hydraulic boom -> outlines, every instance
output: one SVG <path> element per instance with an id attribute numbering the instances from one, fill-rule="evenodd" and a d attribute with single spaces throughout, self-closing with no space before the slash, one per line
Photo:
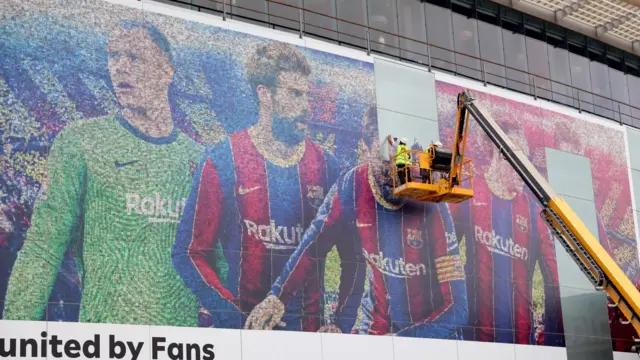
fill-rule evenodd
<path id="1" fill-rule="evenodd" d="M 516 171 L 540 202 L 543 208 L 541 215 L 566 250 L 593 284 L 596 289 L 605 291 L 611 300 L 610 307 L 618 307 L 627 320 L 624 324 L 630 323 L 640 335 L 640 293 L 598 241 L 567 203 L 564 199 L 555 194 L 549 185 L 521 150 L 515 147 L 493 119 L 477 107 L 469 90 L 458 94 L 458 101 L 459 109 L 458 118 L 464 118 L 468 115 L 474 118 L 493 143 L 499 148 L 504 157 Z"/>

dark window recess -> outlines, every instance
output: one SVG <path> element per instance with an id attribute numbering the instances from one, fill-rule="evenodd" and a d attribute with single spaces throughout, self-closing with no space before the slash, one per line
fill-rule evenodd
<path id="1" fill-rule="evenodd" d="M 492 14 L 496 16 L 497 18 L 500 12 L 500 8 L 499 5 L 493 2 L 486 0 L 476 0 L 475 4 L 478 12 L 482 12 L 488 14 Z"/>
<path id="2" fill-rule="evenodd" d="M 542 41 L 546 41 L 546 37 L 544 31 L 536 28 L 531 28 L 527 25 L 525 23 L 525 35 L 532 38 Z"/>
<path id="3" fill-rule="evenodd" d="M 478 9 L 477 12 L 477 20 L 482 21 L 490 24 L 499 26 L 500 24 L 500 19 L 498 15 L 496 14 L 491 13 L 487 13 Z"/>
<path id="4" fill-rule="evenodd" d="M 474 17 L 475 14 L 474 5 L 457 0 L 453 0 L 451 3 L 451 10 L 454 12 L 467 17 L 469 18 Z"/>
<path id="5" fill-rule="evenodd" d="M 544 21 L 542 20 L 529 15 L 524 15 L 524 22 L 527 28 L 534 29 L 538 31 L 543 31 L 545 26 Z"/>
<path id="6" fill-rule="evenodd" d="M 547 33 L 546 40 L 547 43 L 555 47 L 559 48 L 566 49 L 567 45 L 566 43 L 566 39 Z"/>
<path id="7" fill-rule="evenodd" d="M 607 57 L 607 65 L 611 68 L 615 69 L 622 72 L 625 72 L 625 67 L 623 62 L 618 59 L 613 59 L 609 57 Z"/>
<path id="8" fill-rule="evenodd" d="M 610 67 L 620 71 L 625 72 L 625 65 L 623 60 L 624 56 L 624 52 L 621 50 L 611 46 L 606 45 L 606 49 L 607 65 Z"/>
<path id="9" fill-rule="evenodd" d="M 605 44 L 599 41 L 587 38 L 587 46 L 588 58 L 592 61 L 600 62 L 607 65 L 607 57 L 605 53 L 605 48 L 606 50 Z"/>
<path id="10" fill-rule="evenodd" d="M 451 4 L 450 0 L 420 0 L 421 2 L 428 3 L 438 6 L 450 9 L 451 8 Z"/>
<path id="11" fill-rule="evenodd" d="M 545 41 L 544 25 L 544 21 L 529 15 L 524 15 L 524 27 L 525 35 L 538 40 Z"/>
<path id="12" fill-rule="evenodd" d="M 515 33 L 524 33 L 523 13 L 505 7 L 501 7 L 500 11 L 501 25 L 503 28 L 511 31 Z"/>
<path id="13" fill-rule="evenodd" d="M 567 31 L 567 35 L 568 51 L 575 54 L 582 56 L 588 56 L 587 52 L 586 43 L 586 37 L 578 33 L 568 30 Z"/>
<path id="14" fill-rule="evenodd" d="M 637 77 L 640 77 L 640 59 L 634 56 L 625 53 L 624 64 L 627 73 Z"/>
<path id="15" fill-rule="evenodd" d="M 481 21 L 500 26 L 504 29 L 546 42 L 554 47 L 565 49 L 575 54 L 586 57 L 593 61 L 598 61 L 619 70 L 637 74 L 640 69 L 640 58 L 617 48 L 619 56 L 609 56 L 610 47 L 595 39 L 592 39 L 558 25 L 501 5 L 488 0 L 475 0 L 475 6 L 468 6 L 472 0 L 417 0 L 421 2 L 426 2 L 443 7 L 452 9 L 452 11 L 468 17 L 474 17 L 470 12 L 475 11 L 476 18 Z M 629 60 L 621 60 L 627 58 L 632 59 L 628 69 Z"/>
<path id="16" fill-rule="evenodd" d="M 559 26 L 555 24 L 546 22 L 545 24 L 546 34 L 546 39 L 547 43 L 555 47 L 566 49 L 567 47 L 567 38 L 566 29 Z"/>
<path id="17" fill-rule="evenodd" d="M 627 63 L 625 67 L 626 67 L 626 73 L 637 77 L 640 77 L 640 71 L 635 65 L 631 65 Z"/>
<path id="18" fill-rule="evenodd" d="M 517 23 L 503 19 L 502 18 L 501 26 L 505 29 L 513 32 L 522 34 L 523 32 L 523 27 L 521 23 Z"/>
<path id="19" fill-rule="evenodd" d="M 476 5 L 476 15 L 478 20 L 491 24 L 499 26 L 500 24 L 500 9 L 499 5 L 490 1 L 486 0 L 476 0 L 475 7 Z"/>

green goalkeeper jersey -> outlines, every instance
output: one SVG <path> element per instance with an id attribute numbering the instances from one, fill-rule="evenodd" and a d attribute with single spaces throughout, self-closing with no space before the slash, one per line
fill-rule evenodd
<path id="1" fill-rule="evenodd" d="M 57 136 L 48 157 L 48 175 L 38 196 L 24 246 L 18 255 L 9 283 L 4 312 L 4 319 L 40 320 L 42 316 L 65 252 L 70 243 L 75 251 L 82 276 L 82 299 L 80 307 L 80 322 L 190 326 L 198 326 L 198 302 L 173 267 L 171 255 L 179 220 L 192 184 L 192 174 L 203 153 L 201 146 L 177 130 L 165 138 L 151 138 L 139 132 L 123 119 L 112 116 L 72 123 Z"/>

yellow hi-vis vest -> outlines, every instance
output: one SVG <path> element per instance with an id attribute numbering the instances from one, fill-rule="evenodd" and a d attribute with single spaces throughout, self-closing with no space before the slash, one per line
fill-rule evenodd
<path id="1" fill-rule="evenodd" d="M 407 149 L 406 145 L 399 144 L 397 148 L 396 157 L 396 165 L 405 165 L 408 161 L 408 153 L 406 153 Z"/>

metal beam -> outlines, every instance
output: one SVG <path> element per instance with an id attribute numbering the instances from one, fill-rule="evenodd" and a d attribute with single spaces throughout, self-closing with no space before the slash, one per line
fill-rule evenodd
<path id="1" fill-rule="evenodd" d="M 502 5 L 537 17 L 546 21 L 557 23 L 554 12 L 527 1 L 521 1 L 512 7 L 509 0 L 492 0 Z M 599 40 L 605 43 L 618 48 L 635 54 L 640 56 L 640 43 L 632 47 L 632 42 L 606 32 Z M 590 37 L 596 38 L 596 28 L 579 21 L 572 18 L 565 18 L 558 24 L 563 27 Z M 626 0 L 630 3 L 636 2 L 640 4 L 640 0 Z"/>
<path id="2" fill-rule="evenodd" d="M 611 30 L 615 29 L 626 22 L 636 17 L 638 13 L 630 13 L 617 18 L 612 20 L 601 25 L 596 26 L 596 36 L 599 37 Z"/>
<path id="3" fill-rule="evenodd" d="M 591 0 L 578 0 L 580 1 L 575 1 L 569 5 L 563 7 L 555 11 L 555 18 L 556 22 L 558 22 L 568 16 L 572 13 L 579 10 L 590 3 Z"/>
<path id="4" fill-rule="evenodd" d="M 640 0 L 622 0 L 623 2 L 633 5 L 637 7 L 640 7 Z"/>

